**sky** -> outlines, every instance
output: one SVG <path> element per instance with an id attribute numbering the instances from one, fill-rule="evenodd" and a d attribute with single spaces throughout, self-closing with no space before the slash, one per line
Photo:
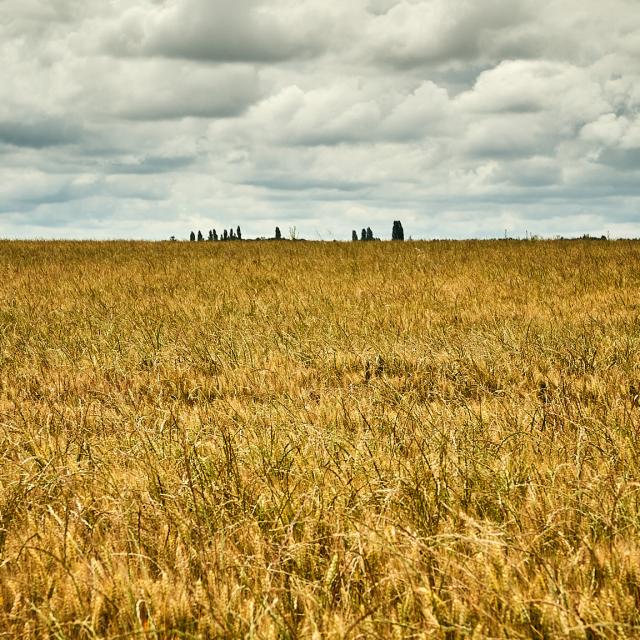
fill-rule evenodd
<path id="1" fill-rule="evenodd" d="M 370 226 L 377 237 L 390 238 L 393 220 L 402 220 L 406 238 L 440 238 L 608 235 L 615 237 L 640 237 L 640 0 L 217 0 L 0 0 L 0 238 L 186 238 L 192 231 L 241 227 L 244 237 L 271 236 L 275 227 L 311 240 L 350 239 L 352 230 Z"/>

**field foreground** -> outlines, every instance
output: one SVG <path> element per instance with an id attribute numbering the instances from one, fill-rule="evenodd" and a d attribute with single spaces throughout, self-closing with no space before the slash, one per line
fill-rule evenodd
<path id="1" fill-rule="evenodd" d="M 41 638 L 552 638 L 638 637 L 640 624 L 640 244 L 631 242 L 524 242 L 417 243 L 0 243 L 0 637 Z"/>

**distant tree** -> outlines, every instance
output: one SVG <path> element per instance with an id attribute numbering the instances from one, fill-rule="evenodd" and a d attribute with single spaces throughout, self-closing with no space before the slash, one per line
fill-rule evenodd
<path id="1" fill-rule="evenodd" d="M 372 241 L 374 238 L 373 233 L 370 227 L 367 227 L 366 232 L 366 240 L 368 241 Z"/>
<path id="2" fill-rule="evenodd" d="M 215 229 L 213 229 L 212 232 L 214 241 L 218 241 L 219 239 L 218 235 Z"/>
<path id="3" fill-rule="evenodd" d="M 242 240 L 241 229 L 239 225 L 237 226 L 236 235 L 238 240 Z"/>
<path id="4" fill-rule="evenodd" d="M 208 241 L 213 241 L 213 231 L 211 230 L 209 230 L 208 235 Z"/>
<path id="5" fill-rule="evenodd" d="M 176 240 L 176 238 L 173 234 L 170 238 L 170 241 L 175 242 Z"/>
<path id="6" fill-rule="evenodd" d="M 235 238 L 234 231 L 232 227 L 229 231 L 229 238 L 230 240 L 234 240 Z"/>
<path id="7" fill-rule="evenodd" d="M 361 235 L 360 240 L 362 241 L 366 241 L 367 239 L 367 233 L 366 229 L 363 228 L 361 232 Z"/>
<path id="8" fill-rule="evenodd" d="M 191 230 L 190 237 L 190 241 L 192 241 L 192 242 L 196 240 L 196 236 L 194 232 L 192 231 Z"/>
<path id="9" fill-rule="evenodd" d="M 197 236 L 197 241 L 200 242 L 204 240 L 204 238 L 201 231 L 199 229 Z"/>
<path id="10" fill-rule="evenodd" d="M 393 225 L 392 236 L 392 240 L 396 240 L 403 241 L 404 239 L 404 233 L 402 225 L 400 221 L 394 221 Z"/>
<path id="11" fill-rule="evenodd" d="M 223 236 L 223 240 L 228 240 L 228 233 L 226 229 L 224 229 Z"/>
<path id="12" fill-rule="evenodd" d="M 352 241 L 358 241 L 358 235 L 355 229 L 354 231 L 353 229 L 352 234 Z"/>
<path id="13" fill-rule="evenodd" d="M 281 232 L 279 227 L 277 226 L 276 225 L 275 232 L 275 239 L 280 240 L 281 238 Z"/>

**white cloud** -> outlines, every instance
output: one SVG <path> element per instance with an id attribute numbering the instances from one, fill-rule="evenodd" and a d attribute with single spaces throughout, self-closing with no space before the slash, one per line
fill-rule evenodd
<path id="1" fill-rule="evenodd" d="M 448 64 L 490 58 L 506 44 L 513 54 L 518 47 L 504 35 L 525 21 L 531 11 L 531 3 L 511 0 L 487 0 L 481 3 L 471 3 L 464 0 L 435 0 L 416 2 L 405 1 L 396 4 L 370 21 L 366 32 L 365 39 L 378 60 L 402 67 L 425 64 Z M 522 43 L 527 46 L 526 38 L 519 38 Z"/>
<path id="2" fill-rule="evenodd" d="M 605 146 L 618 146 L 622 140 L 630 125 L 629 120 L 625 117 L 618 117 L 613 113 L 605 113 L 596 120 L 590 122 L 583 127 L 580 133 L 581 137 L 586 141 Z"/>
<path id="3" fill-rule="evenodd" d="M 395 86 L 393 82 L 375 77 L 374 79 L 337 79 L 323 86 L 305 91 L 297 85 L 287 86 L 254 106 L 242 121 L 237 121 L 232 128 L 235 136 L 246 135 L 254 140 L 268 140 L 279 145 L 310 146 L 374 143 L 388 141 L 418 141 L 428 135 L 436 136 L 455 133 L 455 115 L 447 91 L 428 80 L 412 88 Z M 226 124 L 218 122 L 213 129 L 223 135 L 230 130 Z"/>

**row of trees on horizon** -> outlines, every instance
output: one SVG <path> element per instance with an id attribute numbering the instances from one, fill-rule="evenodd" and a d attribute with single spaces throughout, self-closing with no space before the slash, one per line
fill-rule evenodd
<path id="1" fill-rule="evenodd" d="M 215 229 L 209 229 L 206 241 L 229 241 L 242 240 L 242 234 L 239 224 L 235 230 L 232 228 L 223 230 L 222 234 L 219 235 Z M 374 237 L 371 227 L 363 228 L 359 238 L 356 230 L 352 230 L 352 241 L 372 241 L 381 239 Z M 392 240 L 404 240 L 404 231 L 400 221 L 394 221 L 392 232 Z M 190 234 L 190 241 L 194 242 L 196 241 L 200 242 L 205 241 L 205 237 L 199 229 L 197 234 L 192 230 Z M 278 240 L 282 239 L 280 228 L 276 225 L 273 239 Z M 297 239 L 293 231 L 291 239 Z M 175 236 L 171 236 L 171 240 L 176 240 Z M 257 238 L 260 240 L 267 238 Z"/>
<path id="2" fill-rule="evenodd" d="M 366 241 L 381 240 L 375 237 L 370 227 L 362 229 L 359 238 L 356 230 L 352 230 L 352 241 Z M 394 221 L 392 232 L 392 240 L 404 241 L 404 231 L 400 221 Z"/>
<path id="3" fill-rule="evenodd" d="M 220 234 L 214 229 L 208 230 L 206 239 L 200 229 L 197 233 L 191 230 L 189 239 L 193 242 L 212 241 L 243 241 L 241 229 L 239 225 L 235 228 L 225 229 Z M 609 240 L 609 235 L 591 235 L 587 233 L 580 236 L 571 236 L 567 237 L 559 235 L 545 239 L 562 240 L 593 240 L 604 241 Z M 352 241 L 380 241 L 380 237 L 375 237 L 371 227 L 361 229 L 360 235 L 356 230 L 352 230 Z M 391 241 L 404 241 L 405 237 L 401 221 L 394 221 L 391 236 Z M 274 236 L 269 238 L 263 237 L 258 237 L 254 240 L 283 240 L 280 228 L 276 225 Z M 543 236 L 532 234 L 526 231 L 526 240 L 544 240 Z M 290 231 L 290 240 L 304 240 L 297 236 L 295 226 Z M 509 236 L 506 231 L 504 237 L 495 239 L 506 240 L 519 240 L 523 238 Z M 170 241 L 177 241 L 176 236 L 171 236 Z"/>
<path id="4" fill-rule="evenodd" d="M 219 236 L 215 228 L 208 231 L 207 241 L 219 241 L 242 240 L 242 235 L 240 226 L 238 225 L 235 231 L 235 233 L 233 228 L 223 230 L 222 234 Z M 199 230 L 196 237 L 195 231 L 191 231 L 190 236 L 190 241 L 204 241 L 205 239 L 201 231 Z"/>

